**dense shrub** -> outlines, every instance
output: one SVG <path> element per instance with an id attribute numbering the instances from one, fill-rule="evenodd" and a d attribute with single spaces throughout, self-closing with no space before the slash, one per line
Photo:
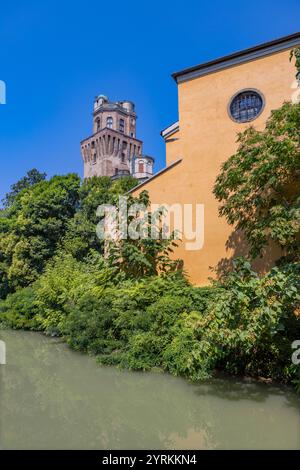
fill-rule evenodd
<path id="1" fill-rule="evenodd" d="M 0 324 L 8 326 L 15 329 L 38 329 L 38 323 L 36 317 L 38 313 L 38 307 L 36 301 L 35 289 L 33 287 L 29 287 L 20 290 L 15 293 L 8 296 L 5 301 L 0 301 Z"/>
<path id="2" fill-rule="evenodd" d="M 165 348 L 172 341 L 173 335 L 172 329 L 182 317 L 183 313 L 188 314 L 196 308 L 203 314 L 212 298 L 216 295 L 216 289 L 210 288 L 196 288 L 189 286 L 184 278 L 172 275 L 165 277 L 154 277 L 138 281 L 127 280 L 119 282 L 118 286 L 106 288 L 101 297 L 84 297 L 73 311 L 66 318 L 64 325 L 64 332 L 70 345 L 78 349 L 98 354 L 100 362 L 106 364 L 119 364 L 125 368 L 147 370 L 157 366 L 169 369 L 163 357 Z"/>
<path id="3" fill-rule="evenodd" d="M 43 330 L 51 334 L 61 334 L 64 322 L 67 315 L 74 310 L 88 295 L 99 300 L 103 293 L 105 288 L 117 280 L 119 275 L 111 268 L 107 266 L 103 258 L 94 251 L 84 262 L 75 259 L 70 254 L 60 253 L 54 259 L 47 267 L 44 274 L 40 278 L 35 287 L 35 296 L 39 311 L 37 316 L 37 320 Z"/>
<path id="4" fill-rule="evenodd" d="M 250 263 L 242 259 L 236 259 L 235 264 L 235 269 L 217 285 L 224 289 L 222 293 L 211 306 L 209 312 L 198 325 L 198 329 L 201 334 L 201 342 L 209 345 L 209 355 L 211 359 L 211 367 L 217 366 L 232 373 L 258 375 L 288 381 L 295 372 L 295 367 L 291 362 L 291 344 L 293 340 L 300 337 L 300 322 L 297 313 L 300 301 L 300 267 L 298 263 L 287 265 L 283 269 L 275 268 L 264 276 L 260 277 L 251 270 Z"/>
<path id="5" fill-rule="evenodd" d="M 100 296 L 84 296 L 63 323 L 68 342 L 72 347 L 99 355 L 99 362 L 106 364 L 118 364 L 126 368 L 147 370 L 157 366 L 177 375 L 184 375 L 194 380 L 207 377 L 217 368 L 236 374 L 259 375 L 289 382 L 297 377 L 297 368 L 291 362 L 291 342 L 300 335 L 300 324 L 297 313 L 299 306 L 299 267 L 296 263 L 281 269 L 275 268 L 265 276 L 259 277 L 252 271 L 248 262 L 244 260 L 237 260 L 235 270 L 212 288 L 197 288 L 189 286 L 183 278 L 169 276 L 165 278 L 155 277 L 139 281 L 120 281 L 118 285 L 106 288 Z"/>
<path id="6" fill-rule="evenodd" d="M 0 303 L 0 321 L 14 328 L 40 329 L 49 334 L 64 335 L 69 345 L 74 349 L 96 355 L 102 364 L 116 364 L 130 369 L 143 370 L 159 367 L 175 375 L 183 375 L 194 380 L 209 377 L 216 368 L 234 374 L 246 374 L 271 378 L 287 382 L 297 380 L 299 370 L 291 361 L 291 343 L 300 336 L 299 296 L 300 270 L 297 263 L 274 269 L 261 278 L 251 270 L 250 263 L 242 259 L 236 259 L 234 270 L 210 288 L 191 287 L 181 275 L 171 274 L 164 277 L 155 276 L 137 280 L 128 279 L 109 266 L 102 257 L 95 253 L 85 262 L 80 262 L 68 254 L 61 254 L 52 261 L 38 281 L 30 287 L 16 292 Z"/>

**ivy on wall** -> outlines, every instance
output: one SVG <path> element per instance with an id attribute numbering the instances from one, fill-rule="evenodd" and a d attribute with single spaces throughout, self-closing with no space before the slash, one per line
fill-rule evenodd
<path id="1" fill-rule="evenodd" d="M 293 49 L 292 48 L 290 55 L 290 62 L 295 56 L 295 66 L 297 71 L 296 74 L 296 79 L 299 85 L 300 83 L 300 47 L 298 47 Z"/>

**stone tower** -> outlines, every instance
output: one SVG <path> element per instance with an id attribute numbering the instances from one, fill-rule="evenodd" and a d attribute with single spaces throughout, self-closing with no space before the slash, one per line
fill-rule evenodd
<path id="1" fill-rule="evenodd" d="M 142 150 L 143 142 L 136 138 L 136 122 L 137 116 L 135 112 L 135 105 L 130 101 L 126 101 L 110 102 L 108 98 L 104 95 L 100 95 L 94 100 L 93 121 L 93 134 L 89 137 L 81 142 L 81 152 L 84 164 L 84 178 L 95 176 L 109 176 L 114 179 L 126 175 L 131 175 L 143 181 L 152 176 L 153 170 L 154 159 L 149 156 L 143 155 Z"/>

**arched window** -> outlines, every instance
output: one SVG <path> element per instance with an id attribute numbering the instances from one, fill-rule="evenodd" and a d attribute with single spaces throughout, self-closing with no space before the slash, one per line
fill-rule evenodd
<path id="1" fill-rule="evenodd" d="M 257 91 L 253 90 L 245 90 L 235 95 L 232 99 L 229 108 L 229 112 L 232 119 L 237 122 L 242 123 L 251 121 L 255 119 L 262 111 L 264 102 L 262 97 Z"/>
<path id="2" fill-rule="evenodd" d="M 138 172 L 140 173 L 144 173 L 144 164 L 143 162 L 139 162 L 138 165 Z"/>
<path id="3" fill-rule="evenodd" d="M 123 133 L 124 133 L 125 129 L 125 124 L 124 119 L 120 119 L 119 122 L 119 131 Z"/>
<path id="4" fill-rule="evenodd" d="M 99 117 L 96 121 L 96 130 L 99 131 L 101 127 L 100 120 L 100 119 Z"/>
<path id="5" fill-rule="evenodd" d="M 107 128 L 112 128 L 113 126 L 113 118 L 110 116 L 108 116 L 106 120 L 106 124 Z"/>

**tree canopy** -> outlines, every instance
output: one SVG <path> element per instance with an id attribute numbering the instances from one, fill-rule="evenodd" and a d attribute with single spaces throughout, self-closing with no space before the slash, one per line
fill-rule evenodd
<path id="1" fill-rule="evenodd" d="M 34 168 L 27 172 L 27 174 L 23 177 L 16 183 L 13 184 L 10 189 L 10 192 L 6 194 L 6 195 L 2 202 L 6 208 L 12 205 L 15 199 L 20 192 L 46 179 L 46 173 L 42 173 L 38 171 L 38 170 Z"/>
<path id="2" fill-rule="evenodd" d="M 235 224 L 236 228 L 242 230 L 246 236 L 250 246 L 250 254 L 254 257 L 262 255 L 264 250 L 271 240 L 281 247 L 283 256 L 287 259 L 299 259 L 300 227 L 300 104 L 284 103 L 282 107 L 272 112 L 264 130 L 260 131 L 250 127 L 238 136 L 239 146 L 237 152 L 224 163 L 215 184 L 214 193 L 221 203 L 220 210 L 220 215 L 225 216 L 230 224 Z"/>
<path id="3" fill-rule="evenodd" d="M 103 242 L 97 238 L 96 227 L 98 220 L 96 214 L 97 207 L 101 204 L 112 204 L 118 201 L 119 195 L 125 193 L 137 184 L 137 180 L 131 177 L 126 177 L 113 181 L 108 177 L 96 177 L 81 181 L 80 177 L 74 173 L 63 176 L 55 176 L 47 180 L 45 174 L 33 169 L 11 187 L 11 192 L 7 194 L 4 202 L 6 206 L 0 212 L 0 297 L 4 297 L 8 294 L 20 288 L 28 286 L 38 278 L 44 270 L 47 262 L 60 252 L 74 256 L 77 260 L 81 261 L 88 257 L 94 250 L 103 253 Z"/>
<path id="4" fill-rule="evenodd" d="M 20 287 L 24 287 L 34 281 L 43 270 L 46 262 L 54 255 L 67 230 L 69 221 L 74 215 L 79 203 L 80 178 L 74 174 L 63 176 L 55 176 L 48 181 L 42 180 L 21 190 L 15 195 L 8 208 L 2 212 L 0 220 L 0 266 L 1 292 L 2 296 Z"/>

